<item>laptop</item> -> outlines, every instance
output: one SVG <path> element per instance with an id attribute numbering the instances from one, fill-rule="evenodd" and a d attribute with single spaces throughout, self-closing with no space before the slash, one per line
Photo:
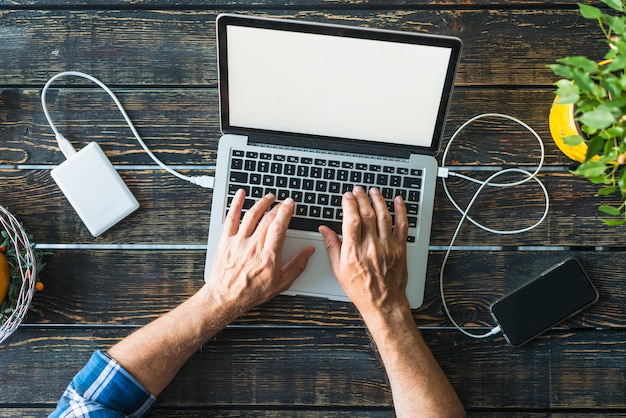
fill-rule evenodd
<path id="1" fill-rule="evenodd" d="M 341 195 L 358 183 L 366 188 L 378 186 L 392 210 L 395 195 L 401 194 L 406 202 L 410 226 L 407 246 L 409 279 L 406 293 L 413 309 L 420 307 L 423 301 L 437 170 L 436 155 L 439 149 L 462 45 L 458 38 L 328 24 L 230 14 L 220 14 L 216 20 L 217 31 L 221 135 L 219 140 L 204 279 L 209 278 L 229 205 L 237 189 L 245 188 L 247 197 L 244 210 L 268 192 L 275 193 L 278 202 L 292 196 L 296 204 L 283 251 L 283 259 L 287 260 L 306 245 L 317 248 L 306 269 L 285 294 L 310 296 L 342 301 L 349 301 L 332 272 L 325 244 L 316 228 L 322 223 L 341 233 Z"/>

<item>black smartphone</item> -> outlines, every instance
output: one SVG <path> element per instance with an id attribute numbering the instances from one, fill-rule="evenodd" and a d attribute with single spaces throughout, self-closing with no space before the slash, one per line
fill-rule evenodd
<path id="1" fill-rule="evenodd" d="M 598 300 L 599 294 L 581 265 L 577 260 L 572 258 L 565 260 L 545 271 L 531 281 L 499 300 L 493 303 L 490 310 L 492 315 L 500 327 L 506 340 L 514 346 L 520 346 L 566 319 L 576 314 Z"/>

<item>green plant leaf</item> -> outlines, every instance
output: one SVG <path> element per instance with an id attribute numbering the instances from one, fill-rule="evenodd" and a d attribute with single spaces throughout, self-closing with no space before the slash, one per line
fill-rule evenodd
<path id="1" fill-rule="evenodd" d="M 604 163 L 597 161 L 586 161 L 577 167 L 572 173 L 578 175 L 585 177 L 595 177 L 602 176 L 605 172 L 607 168 Z"/>
<path id="2" fill-rule="evenodd" d="M 622 2 L 622 0 L 602 0 L 603 3 L 615 10 L 622 12 L 624 11 L 624 6 Z"/>
<path id="3" fill-rule="evenodd" d="M 604 57 L 604 60 L 612 61 L 617 55 L 618 53 L 619 52 L 613 49 L 614 48 L 609 48 L 606 53 Z M 608 66 L 608 63 L 607 64 Z"/>
<path id="4" fill-rule="evenodd" d="M 570 67 L 564 65 L 558 64 L 551 64 L 547 66 L 552 70 L 552 72 L 557 76 L 569 79 L 573 78 L 572 77 L 572 71 Z"/>
<path id="5" fill-rule="evenodd" d="M 564 64 L 571 67 L 578 68 L 586 72 L 592 73 L 593 72 L 598 72 L 600 68 L 597 62 L 590 59 L 584 56 L 570 56 L 558 59 L 557 58 L 557 62 Z"/>
<path id="6" fill-rule="evenodd" d="M 626 90 L 626 73 L 621 73 L 620 80 L 621 85 L 623 90 Z"/>
<path id="7" fill-rule="evenodd" d="M 619 174 L 618 181 L 618 185 L 621 195 L 624 196 L 626 192 L 626 169 L 622 168 Z"/>
<path id="8" fill-rule="evenodd" d="M 595 154 L 600 157 L 594 161 L 600 162 L 609 168 L 609 166 L 613 166 L 618 154 L 614 147 L 613 140 L 604 142 L 602 150 Z"/>
<path id="9" fill-rule="evenodd" d="M 598 8 L 594 6 L 578 3 L 579 8 L 580 12 L 583 17 L 587 19 L 599 19 L 602 15 L 602 11 Z"/>
<path id="10" fill-rule="evenodd" d="M 599 130 L 606 128 L 610 126 L 615 123 L 616 119 L 612 112 L 605 107 L 599 107 L 580 116 L 579 121 L 583 124 L 592 129 Z"/>
<path id="11" fill-rule="evenodd" d="M 607 67 L 607 71 L 612 72 L 616 72 L 622 70 L 626 67 L 626 56 L 620 55 L 619 54 Z"/>
<path id="12" fill-rule="evenodd" d="M 624 138 L 624 127 L 620 126 L 612 126 L 605 131 L 605 132 L 608 138 L 620 138 L 620 139 Z M 619 153 L 622 155 L 623 151 Z"/>
<path id="13" fill-rule="evenodd" d="M 618 95 L 620 96 L 615 96 L 615 98 L 609 101 L 605 102 L 604 106 L 611 108 L 616 108 L 620 109 L 626 107 L 626 95 Z M 620 114 L 625 113 L 620 110 L 617 110 L 618 114 Z"/>
<path id="14" fill-rule="evenodd" d="M 581 70 L 577 68 L 573 68 L 572 73 L 572 79 L 577 86 L 578 86 L 581 91 L 586 92 L 593 94 L 595 93 L 595 84 L 590 75 Z"/>
<path id="15" fill-rule="evenodd" d="M 597 107 L 601 105 L 601 102 L 592 98 L 588 97 L 584 97 L 576 103 L 575 112 L 577 117 L 583 114 L 596 109 Z"/>
<path id="16" fill-rule="evenodd" d="M 609 92 L 610 96 L 616 98 L 608 103 L 615 102 L 611 104 L 618 107 L 622 107 L 624 105 L 623 103 L 626 99 L 621 96 L 623 90 L 622 85 L 620 79 L 616 77 L 611 75 L 612 76 L 608 76 L 601 81 L 602 86 Z M 619 100 L 623 98 L 624 100 Z"/>
<path id="17" fill-rule="evenodd" d="M 588 138 L 590 138 L 598 134 L 596 129 L 586 125 L 580 125 L 580 131 Z"/>
<path id="18" fill-rule="evenodd" d="M 557 103 L 561 104 L 565 104 L 574 103 L 578 101 L 580 97 L 579 92 L 579 88 L 568 80 L 560 80 L 555 84 L 557 87 L 556 95 L 559 97 Z"/>
<path id="19" fill-rule="evenodd" d="M 613 216 L 617 216 L 621 215 L 621 211 L 620 208 L 609 205 L 600 205 L 598 209 L 602 212 L 609 215 Z"/>
<path id="20" fill-rule="evenodd" d="M 602 220 L 602 222 L 608 226 L 619 226 L 624 224 L 625 222 L 626 224 L 626 219 L 610 220 L 606 219 L 608 220 Z"/>
<path id="21" fill-rule="evenodd" d="M 626 54 L 626 42 L 622 39 L 624 38 L 619 38 L 615 39 L 611 39 L 610 44 L 616 48 L 611 48 L 611 50 L 615 50 L 621 54 Z"/>
<path id="22" fill-rule="evenodd" d="M 599 189 L 597 195 L 595 196 L 604 196 L 612 194 L 617 190 L 616 186 L 610 186 L 608 187 L 604 187 Z"/>
<path id="23" fill-rule="evenodd" d="M 626 28 L 623 17 L 611 16 L 607 15 L 603 15 L 600 19 L 607 23 L 616 35 L 621 35 L 625 33 Z"/>
<path id="24" fill-rule="evenodd" d="M 564 143 L 570 146 L 576 146 L 583 142 L 584 142 L 584 138 L 582 136 L 578 135 L 572 135 L 563 138 Z"/>
<path id="25" fill-rule="evenodd" d="M 598 176 L 592 177 L 588 177 L 588 180 L 592 183 L 598 185 L 608 185 L 613 184 L 611 177 L 605 174 L 603 174 Z"/>
<path id="26" fill-rule="evenodd" d="M 604 99 L 608 96 L 607 91 L 603 86 L 598 84 L 594 84 L 593 95 L 593 96 L 597 98 Z"/>
<path id="27" fill-rule="evenodd" d="M 594 137 L 594 138 L 587 142 L 588 147 L 586 155 L 586 160 L 590 160 L 593 157 L 600 154 L 604 150 L 605 142 L 603 138 L 599 136 Z M 606 164 L 606 161 L 602 161 L 602 164 Z"/>
<path id="28" fill-rule="evenodd" d="M 606 131 L 604 131 L 602 136 L 604 143 L 602 151 L 602 155 L 600 159 L 604 164 L 612 164 L 617 157 L 617 153 L 614 147 L 614 141 L 610 140 L 613 138 L 606 139 Z"/>

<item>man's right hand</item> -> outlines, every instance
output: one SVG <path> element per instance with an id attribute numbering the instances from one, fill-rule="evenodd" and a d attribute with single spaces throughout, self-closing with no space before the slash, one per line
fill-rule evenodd
<path id="1" fill-rule="evenodd" d="M 401 197 L 395 197 L 394 208 L 396 217 L 394 226 L 384 199 L 377 187 L 370 189 L 369 197 L 362 187 L 356 186 L 353 191 L 344 194 L 342 202 L 343 215 L 342 234 L 343 243 L 334 231 L 324 226 L 319 229 L 325 240 L 334 273 L 347 295 L 364 317 L 400 308 L 411 310 L 406 294 L 406 288 L 408 275 L 407 266 L 406 243 L 408 231 L 408 224 L 405 205 Z"/>
<path id="2" fill-rule="evenodd" d="M 406 247 L 408 224 L 405 205 L 401 197 L 394 199 L 394 208 L 396 217 L 394 226 L 385 202 L 377 188 L 370 189 L 369 198 L 362 187 L 355 187 L 353 191 L 345 194 L 342 201 L 343 213 L 342 242 L 335 232 L 324 226 L 319 229 L 325 240 L 334 273 L 347 295 L 353 302 L 361 314 L 377 346 L 390 382 L 397 417 L 464 417 L 465 413 L 461 402 L 424 341 L 415 323 L 406 294 L 406 288 L 408 277 Z"/>

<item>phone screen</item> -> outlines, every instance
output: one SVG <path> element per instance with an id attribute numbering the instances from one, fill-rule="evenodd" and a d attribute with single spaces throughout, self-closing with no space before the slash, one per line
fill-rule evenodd
<path id="1" fill-rule="evenodd" d="M 574 315 L 597 300 L 598 294 L 594 286 L 578 261 L 572 258 L 560 263 L 541 274 L 530 282 L 491 305 L 491 312 L 501 328 L 505 337 L 510 344 L 518 346 L 525 343 L 566 319 Z"/>

